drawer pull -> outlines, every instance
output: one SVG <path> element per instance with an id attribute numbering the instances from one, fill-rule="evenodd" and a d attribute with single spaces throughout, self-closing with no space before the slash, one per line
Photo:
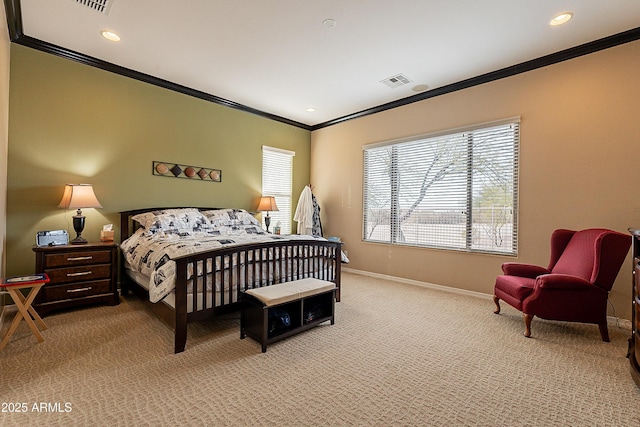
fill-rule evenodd
<path id="1" fill-rule="evenodd" d="M 91 275 L 92 273 L 92 271 L 84 271 L 86 272 L 71 273 L 67 273 L 67 277 L 71 277 L 82 276 Z"/>
<path id="2" fill-rule="evenodd" d="M 92 289 L 92 287 L 87 287 L 83 288 L 79 288 L 75 289 L 67 290 L 68 293 L 72 293 L 79 292 L 88 291 Z"/>
<path id="3" fill-rule="evenodd" d="M 90 260 L 94 257 L 90 256 L 82 256 L 78 257 L 71 257 L 67 258 L 67 261 L 77 261 Z"/>

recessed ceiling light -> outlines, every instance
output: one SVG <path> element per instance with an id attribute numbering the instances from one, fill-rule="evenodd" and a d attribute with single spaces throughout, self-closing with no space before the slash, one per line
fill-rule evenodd
<path id="1" fill-rule="evenodd" d="M 554 26 L 561 25 L 567 22 L 572 19 L 574 13 L 570 12 L 564 12 L 557 15 L 550 21 L 550 25 Z"/>
<path id="2" fill-rule="evenodd" d="M 308 112 L 314 112 L 317 110 L 313 107 L 307 107 L 306 110 Z"/>
<path id="3" fill-rule="evenodd" d="M 334 19 L 328 18 L 323 21 L 323 25 L 328 28 L 332 28 L 336 26 L 336 22 Z"/>
<path id="4" fill-rule="evenodd" d="M 428 85 L 424 84 L 419 84 L 413 87 L 412 86 L 412 90 L 416 92 L 420 92 L 424 91 L 428 89 Z"/>
<path id="5" fill-rule="evenodd" d="M 107 30 L 102 30 L 100 33 L 104 38 L 111 41 L 116 42 L 120 41 L 120 37 L 115 33 L 111 31 Z"/>

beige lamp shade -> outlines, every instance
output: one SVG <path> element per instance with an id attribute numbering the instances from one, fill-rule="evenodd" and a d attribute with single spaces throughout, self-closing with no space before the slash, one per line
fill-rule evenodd
<path id="1" fill-rule="evenodd" d="M 67 209 L 77 209 L 77 214 L 73 216 L 73 226 L 77 234 L 75 239 L 70 242 L 72 244 L 83 244 L 88 243 L 86 239 L 81 236 L 85 225 L 85 217 L 82 213 L 81 209 L 86 208 L 102 208 L 101 203 L 97 200 L 91 184 L 66 184 L 61 202 L 57 207 Z"/>
<path id="2" fill-rule="evenodd" d="M 258 211 L 277 211 L 279 210 L 276 204 L 275 197 L 273 196 L 263 196 L 260 200 L 257 210 Z"/>
<path id="3" fill-rule="evenodd" d="M 269 228 L 271 219 L 269 216 L 269 211 L 277 211 L 279 210 L 276 204 L 275 197 L 273 196 L 263 196 L 260 200 L 257 210 L 260 211 L 267 211 L 266 215 L 263 219 L 266 227 L 266 231 L 269 232 Z"/>
<path id="4" fill-rule="evenodd" d="M 67 209 L 98 208 L 103 208 L 96 197 L 91 184 L 66 184 L 65 187 L 62 199 L 57 207 Z"/>

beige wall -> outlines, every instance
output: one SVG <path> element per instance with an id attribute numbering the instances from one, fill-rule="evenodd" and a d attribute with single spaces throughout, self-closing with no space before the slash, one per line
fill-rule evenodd
<path id="1" fill-rule="evenodd" d="M 118 211 L 143 207 L 187 205 L 245 208 L 254 211 L 261 191 L 262 144 L 294 151 L 294 203 L 305 185 L 309 182 L 310 132 L 302 129 L 201 100 L 14 44 L 11 48 L 11 66 L 8 164 L 7 269 L 10 274 L 27 274 L 34 269 L 34 257 L 31 248 L 38 230 L 68 229 L 71 237 L 75 236 L 71 222 L 72 213 L 57 208 L 65 183 L 91 183 L 104 209 L 86 209 L 87 224 L 83 237 L 96 242 L 103 223 L 119 224 Z M 153 176 L 151 162 L 155 160 L 222 169 L 223 183 L 218 183 Z"/>
<path id="2" fill-rule="evenodd" d="M 640 199 L 637 195 L 640 170 L 637 160 L 640 141 L 640 40 L 558 64 L 322 129 L 312 133 L 311 178 L 322 209 L 323 225 L 326 233 L 342 237 L 350 256 L 351 268 L 490 294 L 501 264 L 515 258 L 500 256 L 394 246 L 362 242 L 362 145 L 521 115 L 519 261 L 547 265 L 549 253 L 549 236 L 555 228 L 605 227 L 624 232 L 631 226 L 640 226 Z M 631 319 L 630 256 L 616 281 L 611 297 L 618 317 Z M 491 313 L 491 304 L 487 302 L 487 313 Z"/>

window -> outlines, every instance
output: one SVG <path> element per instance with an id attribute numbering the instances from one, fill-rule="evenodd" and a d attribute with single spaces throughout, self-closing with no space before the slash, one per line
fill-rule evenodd
<path id="1" fill-rule="evenodd" d="M 262 196 L 274 196 L 279 210 L 274 212 L 270 212 L 271 221 L 270 230 L 272 231 L 277 224 L 280 223 L 282 234 L 291 234 L 292 204 L 292 192 L 293 158 L 296 152 L 263 146 L 262 179 Z M 264 226 L 264 220 L 265 214 L 263 214 L 263 228 Z"/>
<path id="2" fill-rule="evenodd" d="M 392 141 L 364 146 L 364 241 L 513 255 L 517 254 L 517 209 L 519 126 L 519 118 L 507 120 L 398 141 Z"/>

